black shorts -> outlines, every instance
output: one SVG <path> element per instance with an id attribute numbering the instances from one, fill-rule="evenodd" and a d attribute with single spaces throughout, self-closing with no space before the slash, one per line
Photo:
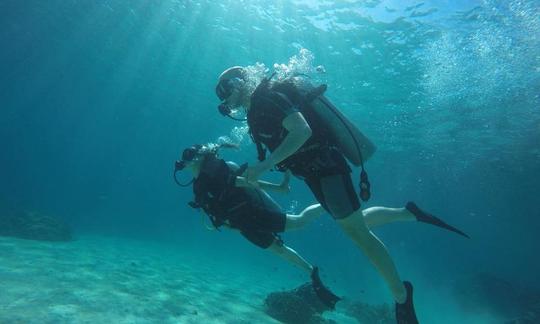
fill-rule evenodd
<path id="1" fill-rule="evenodd" d="M 343 154 L 335 148 L 329 147 L 322 147 L 317 150 L 316 155 L 312 156 L 309 160 L 297 163 L 290 168 L 293 173 L 303 179 L 309 187 L 317 200 L 334 218 L 338 219 L 345 218 L 360 208 L 360 201 L 355 191 L 351 177 L 351 170 Z"/>
<path id="2" fill-rule="evenodd" d="M 242 225 L 238 227 L 244 237 L 254 244 L 262 248 L 268 248 L 276 239 L 278 243 L 282 243 L 281 238 L 276 234 L 285 231 L 286 213 L 271 212 L 262 210 L 260 211 L 251 213 L 248 215 L 246 214 Z"/>
<path id="3" fill-rule="evenodd" d="M 309 186 L 315 197 L 322 207 L 336 219 L 343 219 L 350 215 L 361 207 L 360 201 L 356 193 L 349 173 L 316 178 L 311 178 L 305 179 L 305 183 Z"/>

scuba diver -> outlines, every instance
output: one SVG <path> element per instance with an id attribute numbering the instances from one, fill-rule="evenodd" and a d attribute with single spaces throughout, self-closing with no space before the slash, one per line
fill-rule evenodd
<path id="1" fill-rule="evenodd" d="M 220 148 L 238 148 L 236 144 L 224 143 L 221 144 L 194 145 L 184 150 L 181 159 L 175 163 L 174 179 L 179 186 L 186 187 L 192 185 L 195 198 L 189 205 L 196 209 L 201 209 L 208 215 L 213 226 L 217 229 L 224 227 L 239 231 L 248 240 L 260 248 L 267 249 L 289 262 L 299 267 L 310 274 L 313 288 L 321 301 L 332 310 L 340 299 L 324 286 L 319 276 L 318 268 L 309 263 L 293 249 L 287 246 L 280 237 L 278 233 L 301 228 L 315 218 L 321 215 L 324 211 L 319 205 L 314 205 L 305 209 L 298 215 L 286 214 L 276 202 L 266 193 L 265 189 L 286 193 L 289 189 L 289 175 L 285 174 L 282 184 L 276 184 L 264 181 L 258 181 L 256 187 L 246 185 L 246 179 L 239 176 L 246 169 L 247 164 L 240 167 L 233 162 L 217 158 Z M 181 184 L 176 177 L 176 173 L 187 168 L 193 173 L 193 180 L 185 184 Z"/>
<path id="2" fill-rule="evenodd" d="M 273 81 L 274 73 L 269 77 L 261 79 L 254 78 L 244 67 L 235 66 L 225 70 L 219 77 L 215 92 L 222 103 L 217 107 L 220 113 L 233 119 L 247 121 L 250 135 L 257 147 L 259 163 L 247 168 L 243 174 L 247 183 L 256 186 L 262 174 L 274 168 L 281 171 L 288 171 L 305 182 L 323 208 L 331 214 L 341 228 L 365 254 L 388 285 L 394 297 L 397 322 L 401 324 L 418 323 L 413 303 L 413 287 L 410 282 L 401 280 L 394 263 L 385 246 L 371 231 L 365 214 L 368 210 L 362 211 L 360 201 L 357 196 L 351 178 L 351 169 L 347 161 L 361 167 L 360 182 L 360 197 L 366 202 L 370 197 L 370 184 L 363 164 L 375 152 L 375 146 L 351 123 L 337 109 L 324 95 L 326 85 L 315 87 L 302 75 L 295 75 Z M 397 214 L 403 218 L 432 224 L 468 237 L 465 233 L 434 216 L 421 210 L 416 204 L 410 202 L 403 208 L 393 209 L 382 207 L 373 207 L 385 211 L 392 211 L 390 215 Z M 242 119 L 235 116 L 234 112 L 243 107 L 247 118 Z"/>

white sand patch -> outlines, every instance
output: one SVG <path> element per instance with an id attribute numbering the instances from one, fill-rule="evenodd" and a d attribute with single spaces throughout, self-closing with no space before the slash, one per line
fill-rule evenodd
<path id="1" fill-rule="evenodd" d="M 217 266 L 210 260 L 199 260 L 197 255 L 190 257 L 178 252 L 175 246 L 163 246 L 153 243 L 98 237 L 85 237 L 70 243 L 44 243 L 0 237 L 0 323 L 22 322 L 27 323 L 215 323 L 278 323 L 264 313 L 263 304 L 265 295 L 278 289 L 276 284 L 255 273 L 246 278 L 222 269 L 215 271 Z"/>
<path id="2" fill-rule="evenodd" d="M 77 311 L 77 306 L 73 305 L 53 305 L 48 308 L 49 312 L 54 315 L 58 315 L 62 317 L 70 317 L 76 315 Z"/>

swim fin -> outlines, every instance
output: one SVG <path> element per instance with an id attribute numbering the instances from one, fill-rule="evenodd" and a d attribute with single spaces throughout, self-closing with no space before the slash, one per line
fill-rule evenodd
<path id="1" fill-rule="evenodd" d="M 411 283 L 407 281 L 403 281 L 404 285 L 406 289 L 407 294 L 407 298 L 405 302 L 401 304 L 397 302 L 395 308 L 397 324 L 419 324 L 418 320 L 416 316 L 413 301 L 413 287 Z"/>
<path id="2" fill-rule="evenodd" d="M 324 286 L 319 276 L 319 271 L 318 267 L 314 267 L 311 274 L 312 284 L 316 294 L 323 304 L 333 310 L 337 302 L 341 300 L 341 298 L 332 293 L 329 289 Z"/>
<path id="3" fill-rule="evenodd" d="M 405 208 L 409 211 L 415 216 L 417 221 L 426 223 L 443 228 L 450 231 L 454 232 L 467 238 L 471 238 L 462 231 L 446 223 L 439 218 L 421 210 L 413 201 L 408 201 Z"/>

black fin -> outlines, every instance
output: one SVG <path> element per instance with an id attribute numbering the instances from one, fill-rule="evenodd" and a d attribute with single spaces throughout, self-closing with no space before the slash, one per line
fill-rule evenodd
<path id="1" fill-rule="evenodd" d="M 316 294 L 323 304 L 331 309 L 335 309 L 335 304 L 342 299 L 337 296 L 324 286 L 319 276 L 319 271 L 318 267 L 314 267 L 311 274 L 312 284 Z"/>
<path id="2" fill-rule="evenodd" d="M 396 309 L 395 307 L 397 324 L 417 324 L 419 323 L 415 312 L 413 300 L 413 287 L 411 283 L 407 281 L 404 281 L 404 285 L 406 289 L 407 293 L 407 297 L 406 301 L 402 304 L 396 302 Z"/>
<path id="3" fill-rule="evenodd" d="M 417 221 L 427 223 L 456 233 L 470 239 L 470 236 L 458 229 L 446 223 L 439 218 L 423 211 L 413 202 L 408 202 L 405 208 L 409 211 L 416 217 Z"/>

